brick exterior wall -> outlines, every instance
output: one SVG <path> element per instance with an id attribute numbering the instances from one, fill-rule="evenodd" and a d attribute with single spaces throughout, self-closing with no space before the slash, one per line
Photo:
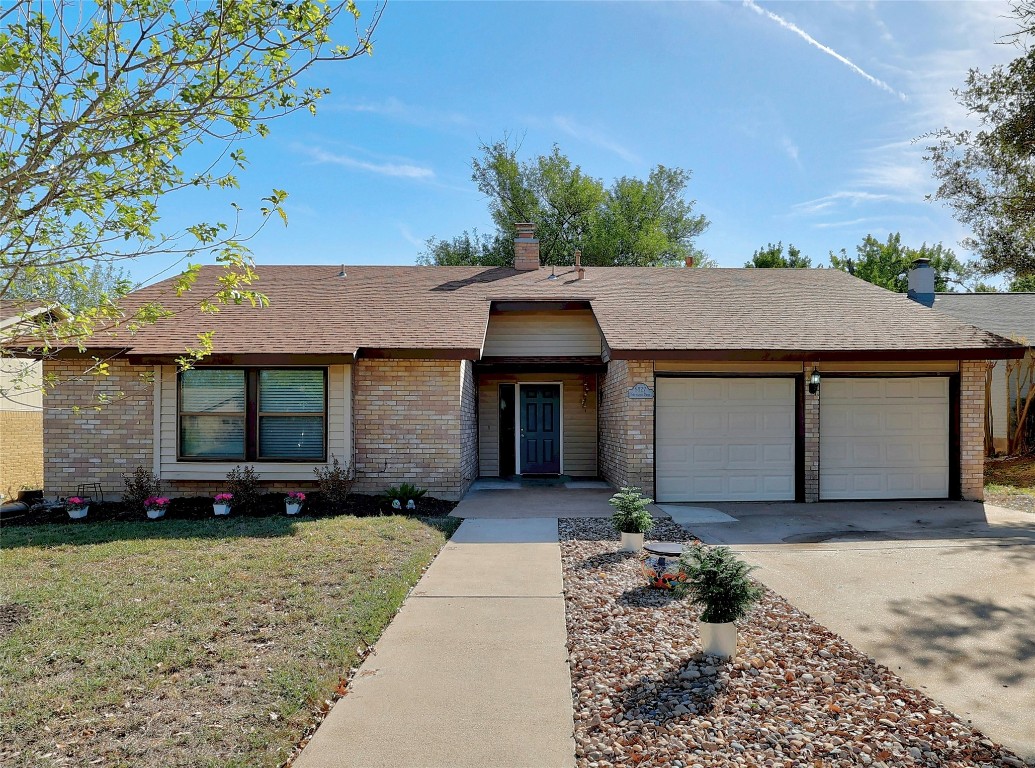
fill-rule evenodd
<path id="1" fill-rule="evenodd" d="M 479 476 L 479 460 L 478 391 L 477 378 L 475 374 L 473 361 L 461 361 L 460 434 L 461 485 L 460 494 L 462 495 Z"/>
<path id="2" fill-rule="evenodd" d="M 981 360 L 963 360 L 960 367 L 960 470 L 961 492 L 964 499 L 976 501 L 983 501 L 984 435 L 986 371 L 986 362 Z"/>
<path id="3" fill-rule="evenodd" d="M 120 496 L 124 488 L 123 476 L 141 465 L 150 470 L 153 466 L 153 368 L 149 366 L 133 366 L 122 360 L 114 359 L 109 362 L 108 375 L 84 373 L 90 362 L 75 360 L 53 360 L 44 362 L 44 375 L 56 377 L 60 383 L 45 391 L 43 420 L 44 442 L 44 487 L 48 496 L 73 494 L 80 483 L 99 483 L 105 495 Z"/>
<path id="4" fill-rule="evenodd" d="M 644 383 L 653 389 L 655 385 L 653 361 L 612 360 L 600 381 L 598 445 L 598 463 L 602 477 L 616 487 L 630 485 L 640 487 L 646 495 L 654 496 L 654 399 L 629 399 L 628 390 L 639 383 Z"/>
<path id="5" fill-rule="evenodd" d="M 6 499 L 13 499 L 24 486 L 33 489 L 43 489 L 43 414 L 39 411 L 12 411 L 0 410 L 0 493 Z"/>
<path id="6" fill-rule="evenodd" d="M 474 479 L 469 474 L 476 473 L 477 437 L 474 397 L 473 373 L 465 361 L 365 359 L 354 366 L 353 391 L 353 415 L 357 475 L 356 492 L 379 493 L 387 487 L 409 482 L 428 489 L 431 496 L 447 499 L 459 499 Z"/>
<path id="7" fill-rule="evenodd" d="M 808 380 L 810 371 L 806 371 L 802 384 L 804 391 L 804 468 L 805 502 L 819 502 L 820 486 L 820 404 L 821 388 L 814 394 L 808 393 Z"/>

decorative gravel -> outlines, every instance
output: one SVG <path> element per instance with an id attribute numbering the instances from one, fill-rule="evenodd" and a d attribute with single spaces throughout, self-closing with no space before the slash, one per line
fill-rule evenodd
<path id="1" fill-rule="evenodd" d="M 645 588 L 637 556 L 617 552 L 620 545 L 607 520 L 560 520 L 569 652 L 575 713 L 576 758 L 579 768 L 670 766 L 674 768 L 726 766 L 860 766 L 895 768 L 899 766 L 1025 766 L 1022 760 L 961 722 L 949 712 L 770 591 L 741 626 L 739 651 L 735 663 L 701 655 L 694 607 L 664 591 Z M 679 526 L 663 521 L 650 533 L 650 540 L 686 541 L 692 538 Z"/>

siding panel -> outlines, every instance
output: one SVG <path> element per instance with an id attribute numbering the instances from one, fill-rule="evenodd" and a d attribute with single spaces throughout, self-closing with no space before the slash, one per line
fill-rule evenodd
<path id="1" fill-rule="evenodd" d="M 484 350 L 484 356 L 514 356 L 553 357 L 599 355 L 601 351 L 601 337 L 591 310 L 568 310 L 564 311 L 534 311 L 503 313 L 495 313 L 490 316 Z"/>

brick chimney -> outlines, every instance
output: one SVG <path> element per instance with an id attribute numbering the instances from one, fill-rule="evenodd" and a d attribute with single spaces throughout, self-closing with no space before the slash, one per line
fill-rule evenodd
<path id="1" fill-rule="evenodd" d="M 581 264 L 581 249 L 576 249 L 574 253 L 574 265 L 576 276 L 576 280 L 581 280 L 585 278 L 585 270 Z"/>
<path id="2" fill-rule="evenodd" d="M 535 237 L 535 225 L 531 223 L 516 223 L 515 254 L 514 268 L 518 270 L 525 271 L 538 270 L 540 266 L 539 242 Z"/>

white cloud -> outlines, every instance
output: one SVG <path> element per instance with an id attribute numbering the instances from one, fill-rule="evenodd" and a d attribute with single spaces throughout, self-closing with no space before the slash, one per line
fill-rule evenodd
<path id="1" fill-rule="evenodd" d="M 799 148 L 789 137 L 785 136 L 781 138 L 781 146 L 786 154 L 797 164 L 800 166 L 799 155 Z"/>
<path id="2" fill-rule="evenodd" d="M 552 119 L 554 126 L 576 139 L 596 146 L 618 156 L 627 162 L 635 164 L 641 162 L 640 158 L 619 141 L 608 136 L 598 129 L 578 123 L 570 117 L 558 115 Z"/>
<path id="3" fill-rule="evenodd" d="M 366 171 L 372 173 L 385 176 L 421 180 L 428 180 L 434 178 L 434 171 L 429 167 L 408 163 L 382 162 L 372 162 L 361 160 L 345 155 L 326 151 L 317 147 L 294 145 L 295 150 L 308 156 L 317 163 L 338 165 L 343 167 Z"/>
<path id="4" fill-rule="evenodd" d="M 837 60 L 868 81 L 879 88 L 898 97 L 903 101 L 907 101 L 908 97 L 885 82 L 871 75 L 854 63 L 828 46 L 821 43 L 796 25 L 780 16 L 759 6 L 752 0 L 743 0 L 744 5 L 758 14 L 770 19 L 786 29 L 796 34 L 809 44 Z"/>
<path id="5" fill-rule="evenodd" d="M 414 235 L 412 231 L 408 225 L 404 223 L 398 223 L 398 228 L 401 235 L 408 243 L 414 247 L 422 249 L 425 247 L 425 242 Z"/>
<path id="6" fill-rule="evenodd" d="M 812 215 L 830 211 L 844 203 L 851 207 L 855 207 L 859 204 L 892 200 L 892 195 L 875 193 L 859 190 L 843 190 L 820 198 L 796 204 L 792 206 L 795 212 L 802 215 Z"/>
<path id="7" fill-rule="evenodd" d="M 404 102 L 394 97 L 389 97 L 380 101 L 370 102 L 338 102 L 325 107 L 321 105 L 320 110 L 362 113 L 382 116 L 394 120 L 424 127 L 443 128 L 459 128 L 471 125 L 472 121 L 462 113 L 426 107 Z"/>

